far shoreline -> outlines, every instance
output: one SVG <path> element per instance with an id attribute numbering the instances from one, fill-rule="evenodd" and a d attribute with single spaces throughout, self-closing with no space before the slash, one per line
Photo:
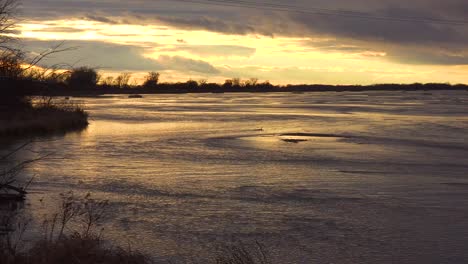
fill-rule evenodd
<path id="1" fill-rule="evenodd" d="M 262 85 L 247 87 L 243 86 L 235 87 L 224 87 L 218 84 L 208 84 L 200 86 L 190 86 L 186 83 L 163 83 L 153 88 L 147 88 L 139 86 L 133 87 L 121 88 L 107 87 L 103 85 L 98 85 L 91 89 L 72 89 L 64 85 L 43 85 L 35 83 L 28 89 L 27 94 L 31 96 L 69 96 L 82 97 L 108 95 L 157 94 L 212 94 L 235 93 L 296 93 L 335 92 L 351 92 L 404 91 L 420 91 L 424 92 L 439 91 L 468 91 L 468 85 L 460 84 L 455 85 L 447 84 L 389 84 L 367 85 L 363 86 L 359 85 L 314 85 L 260 86 Z"/>

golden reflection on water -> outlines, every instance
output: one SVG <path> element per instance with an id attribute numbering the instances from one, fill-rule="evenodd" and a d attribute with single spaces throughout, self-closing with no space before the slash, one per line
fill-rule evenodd
<path id="1" fill-rule="evenodd" d="M 361 245 L 351 249 L 363 256 L 372 257 L 376 239 L 383 241 L 396 233 L 400 236 L 402 245 L 417 245 L 419 236 L 403 231 L 409 228 L 425 234 L 424 240 L 440 242 L 440 236 L 434 231 L 439 224 L 449 225 L 448 221 L 434 216 L 452 209 L 450 219 L 464 219 L 468 205 L 464 189 L 450 188 L 440 182 L 466 182 L 467 130 L 468 119 L 464 103 L 434 103 L 434 100 L 450 100 L 451 96 L 441 93 L 434 96 L 412 93 L 414 104 L 407 104 L 408 94 L 375 93 L 365 94 L 277 94 L 273 95 L 225 94 L 220 98 L 215 95 L 148 95 L 140 101 L 130 101 L 123 98 L 85 99 L 92 118 L 88 130 L 58 138 L 54 141 L 36 145 L 36 150 L 57 152 L 56 158 L 35 164 L 30 168 L 37 173 L 32 199 L 44 196 L 50 200 L 54 193 L 70 190 L 95 193 L 97 197 L 109 199 L 113 210 L 112 221 L 108 222 L 111 237 L 124 242 L 127 235 L 141 241 L 135 246 L 147 252 L 170 256 L 180 248 L 191 248 L 193 244 L 210 243 L 210 239 L 226 239 L 233 236 L 257 238 L 274 248 L 288 259 L 310 259 L 318 249 L 329 250 L 339 244 L 348 244 L 346 237 L 350 236 Z M 326 253 L 326 259 L 341 264 L 336 254 Z M 444 247 L 446 254 L 466 254 L 462 251 Z M 464 232 L 455 233 L 449 239 L 461 241 Z M 381 242 L 379 250 L 390 251 L 392 245 Z M 294 257 L 286 254 L 291 250 L 301 248 Z M 461 221 L 453 227 L 462 230 L 465 226 Z M 368 99 L 362 105 L 355 101 L 361 97 Z M 288 142 L 283 139 L 300 139 L 306 141 Z M 467 94 L 459 94 L 457 99 L 466 98 Z M 425 219 L 424 226 L 415 215 Z M 400 230 L 395 223 L 404 225 Z"/>

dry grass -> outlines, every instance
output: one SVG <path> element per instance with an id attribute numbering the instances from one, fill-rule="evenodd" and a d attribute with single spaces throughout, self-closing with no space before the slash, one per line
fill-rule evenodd
<path id="1" fill-rule="evenodd" d="M 44 217 L 42 228 L 43 237 L 34 241 L 25 241 L 22 236 L 28 228 L 30 221 L 20 214 L 16 214 L 6 219 L 3 223 L 5 229 L 14 230 L 0 235 L 0 263 L 5 264 L 104 264 L 120 263 L 125 264 L 145 264 L 156 263 L 149 257 L 137 251 L 113 246 L 102 238 L 103 230 L 101 225 L 107 217 L 108 202 L 93 199 L 90 195 L 78 197 L 71 193 L 61 194 L 61 202 L 57 212 Z M 209 264 L 272 264 L 263 246 L 259 243 L 234 243 L 227 246 L 222 246 L 212 252 L 213 257 L 196 261 L 190 263 Z M 197 260 L 196 255 L 192 259 Z"/>
<path id="2" fill-rule="evenodd" d="M 59 100 L 48 97 L 37 100 L 33 100 L 30 106 L 12 110 L 5 109 L 0 117 L 0 136 L 31 136 L 55 133 L 61 133 L 69 131 L 78 130 L 86 128 L 88 124 L 88 116 L 81 105 L 69 100 Z"/>
<path id="3" fill-rule="evenodd" d="M 92 264 L 96 263 L 105 264 L 112 264 L 116 263 L 129 264 L 142 264 L 151 263 L 150 259 L 146 256 L 140 253 L 127 250 L 106 245 L 99 237 L 84 237 L 77 234 L 71 236 L 67 236 L 53 241 L 43 240 L 38 241 L 28 250 L 14 254 L 9 253 L 4 251 L 0 253 L 0 259 L 2 259 L 2 263 L 9 264 L 61 264 L 65 263 L 72 264 Z"/>
<path id="4" fill-rule="evenodd" d="M 215 262 L 213 263 L 220 264 L 272 264 L 264 247 L 260 243 L 256 242 L 248 245 L 241 243 L 237 243 L 232 245 L 226 246 L 219 252 L 215 258 Z"/>
<path id="5" fill-rule="evenodd" d="M 106 215 L 107 201 L 93 200 L 90 195 L 80 198 L 71 193 L 61 194 L 61 204 L 57 212 L 44 217 L 42 228 L 43 235 L 41 239 L 29 243 L 22 238 L 28 227 L 29 221 L 26 217 L 19 214 L 13 215 L 3 222 L 4 228 L 15 231 L 0 235 L 0 259 L 2 264 L 89 264 L 93 263 L 108 264 L 118 263 L 129 264 L 141 264 L 152 263 L 148 257 L 138 252 L 109 245 L 102 239 L 100 226 Z"/>

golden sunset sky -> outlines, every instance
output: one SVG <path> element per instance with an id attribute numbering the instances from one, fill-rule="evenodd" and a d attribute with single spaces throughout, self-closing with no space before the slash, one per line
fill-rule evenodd
<path id="1" fill-rule="evenodd" d="M 468 2 L 451 0 L 444 2 L 433 0 L 416 0 L 409 4 L 401 0 L 366 1 L 362 0 L 298 1 L 209 1 L 110 0 L 96 1 L 24 0 L 21 9 L 21 20 L 15 33 L 22 41 L 25 48 L 34 54 L 65 40 L 65 45 L 78 49 L 58 54 L 47 60 L 45 64 L 66 63 L 71 65 L 97 67 L 104 75 L 130 71 L 137 82 L 148 71 L 160 71 L 162 81 L 179 81 L 205 79 L 212 82 L 222 82 L 226 79 L 237 77 L 245 79 L 253 77 L 278 84 L 297 83 L 350 84 L 433 82 L 468 83 L 468 22 L 464 25 L 463 21 L 468 11 Z M 316 14 L 323 9 L 327 14 Z"/>

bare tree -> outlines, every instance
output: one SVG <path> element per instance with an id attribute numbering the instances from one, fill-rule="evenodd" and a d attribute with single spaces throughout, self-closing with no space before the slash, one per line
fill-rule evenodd
<path id="1" fill-rule="evenodd" d="M 16 12 L 18 5 L 18 0 L 0 0 L 0 49 L 7 49 L 9 48 L 8 44 L 14 39 L 9 34 L 13 31 L 16 21 L 14 15 Z"/>
<path id="2" fill-rule="evenodd" d="M 113 85 L 114 83 L 114 77 L 110 76 L 108 76 L 106 77 L 101 79 L 101 83 L 103 86 L 107 86 L 109 87 Z"/>
<path id="3" fill-rule="evenodd" d="M 241 79 L 239 78 L 233 78 L 232 81 L 232 85 L 238 87 L 240 87 L 242 83 Z"/>
<path id="4" fill-rule="evenodd" d="M 32 78 L 33 77 L 40 80 L 44 80 L 52 77 L 56 80 L 60 75 L 57 70 L 67 65 L 62 64 L 58 65 L 53 65 L 49 67 L 41 67 L 37 70 L 36 66 L 47 57 L 53 54 L 61 52 L 76 49 L 73 47 L 64 47 L 64 43 L 62 42 L 48 49 L 41 52 L 37 55 L 31 56 L 26 52 L 18 48 L 17 38 L 14 37 L 14 35 L 18 21 L 15 15 L 18 13 L 19 0 L 0 0 L 0 78 L 14 78 L 16 79 L 20 77 L 27 78 L 27 77 Z"/>
<path id="5" fill-rule="evenodd" d="M 21 64 L 19 58 L 14 54 L 16 53 L 14 48 L 12 48 L 11 43 L 14 39 L 11 35 L 14 26 L 16 21 L 14 17 L 18 5 L 16 0 L 0 0 L 0 77 L 10 77 L 10 75 L 18 75 L 21 71 Z"/>
<path id="6" fill-rule="evenodd" d="M 258 83 L 258 78 L 250 78 L 250 79 L 246 81 L 246 86 L 256 86 Z"/>
<path id="7" fill-rule="evenodd" d="M 131 77 L 131 73 L 122 73 L 114 79 L 115 85 L 119 88 L 127 88 Z"/>

